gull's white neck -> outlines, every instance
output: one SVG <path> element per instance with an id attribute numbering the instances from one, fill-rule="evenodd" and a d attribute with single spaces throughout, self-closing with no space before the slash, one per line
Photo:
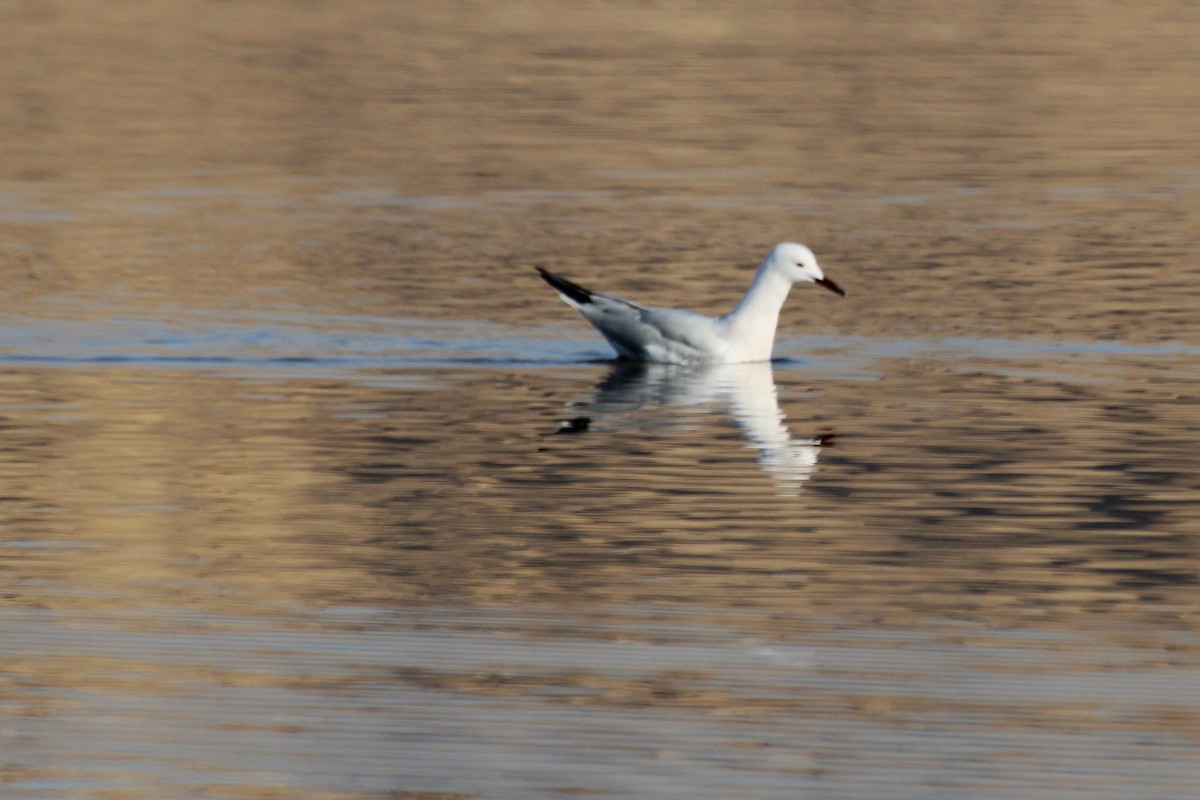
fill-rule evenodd
<path id="1" fill-rule="evenodd" d="M 793 282 L 773 266 L 772 260 L 768 257 L 761 266 L 743 298 L 735 308 L 722 318 L 736 347 L 744 351 L 747 360 L 770 360 L 779 315 Z"/>

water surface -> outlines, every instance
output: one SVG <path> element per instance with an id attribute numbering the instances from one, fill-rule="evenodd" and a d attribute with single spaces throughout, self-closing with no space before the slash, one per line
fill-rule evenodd
<path id="1" fill-rule="evenodd" d="M 123 9 L 83 1 L 64 8 L 19 4 L 5 11 L 0 230 L 0 794 L 17 797 L 454 798 L 660 797 L 1187 798 L 1200 782 L 1200 355 L 1196 130 L 1195 14 L 1173 6 L 962 9 L 939 3 L 897 14 L 842 8 L 580 8 L 179 3 Z M 773 242 L 805 240 L 850 298 L 797 287 L 784 311 L 774 364 L 694 370 L 617 365 L 601 340 L 539 281 L 535 264 L 641 301 L 727 311 Z"/>

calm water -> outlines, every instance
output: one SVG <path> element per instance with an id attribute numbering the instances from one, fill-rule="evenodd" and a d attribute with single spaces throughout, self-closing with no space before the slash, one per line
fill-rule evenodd
<path id="1" fill-rule="evenodd" d="M 125 8 L 84 0 L 66 7 L 16 3 L 1 11 L 0 251 L 0 796 L 18 798 L 879 798 L 1193 798 L 1200 781 L 1200 180 L 1196 12 L 1170 5 L 969 10 L 937 2 L 900 13 L 751 3 L 729 11 L 680 3 L 589 10 L 537 5 L 184 3 Z M 775 363 L 695 370 L 618 366 L 602 341 L 537 279 L 535 264 L 646 302 L 727 311 L 769 246 L 783 238 L 807 241 L 850 298 L 798 287 L 784 311 Z"/>

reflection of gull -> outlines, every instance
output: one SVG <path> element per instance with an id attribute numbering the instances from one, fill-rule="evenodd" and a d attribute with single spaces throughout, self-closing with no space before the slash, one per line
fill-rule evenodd
<path id="1" fill-rule="evenodd" d="M 780 310 L 793 284 L 797 282 L 814 282 L 844 297 L 847 293 L 825 276 L 811 251 L 801 244 L 783 243 L 776 246 L 765 259 L 741 302 L 729 313 L 719 317 L 711 317 L 685 310 L 670 308 L 648 308 L 623 299 L 594 292 L 539 267 L 542 277 L 557 290 L 564 301 L 579 311 L 605 338 L 621 357 L 641 361 L 676 364 L 760 362 L 770 360 Z"/>
<path id="2" fill-rule="evenodd" d="M 684 366 L 619 362 L 599 385 L 592 401 L 587 406 L 591 417 L 578 417 L 566 422 L 560 432 L 573 433 L 586 431 L 591 420 L 624 416 L 646 405 L 674 405 L 728 408 L 741 429 L 758 450 L 760 464 L 775 480 L 782 493 L 793 494 L 814 472 L 821 447 L 832 444 L 832 434 L 809 439 L 792 439 L 783 421 L 785 416 L 779 406 L 770 362 L 721 365 Z"/>

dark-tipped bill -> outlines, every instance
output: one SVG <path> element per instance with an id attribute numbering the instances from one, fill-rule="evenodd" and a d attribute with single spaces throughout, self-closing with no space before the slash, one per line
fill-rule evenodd
<path id="1" fill-rule="evenodd" d="M 830 279 L 823 277 L 815 281 L 816 284 L 822 286 L 843 297 L 847 297 L 847 293 L 840 286 Z"/>

